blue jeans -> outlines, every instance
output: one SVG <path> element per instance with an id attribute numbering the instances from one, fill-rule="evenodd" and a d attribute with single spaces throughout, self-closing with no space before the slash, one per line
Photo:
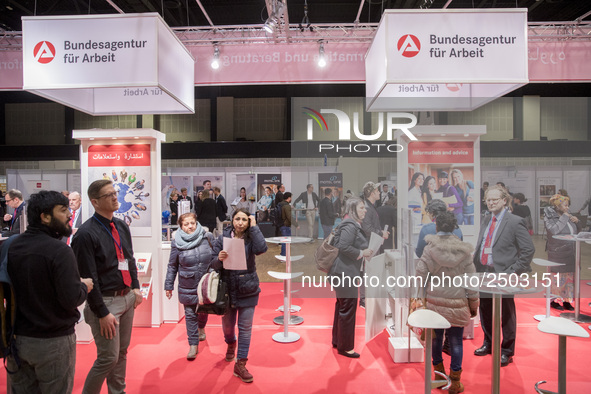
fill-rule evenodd
<path id="1" fill-rule="evenodd" d="M 285 226 L 281 226 L 280 228 L 280 232 L 282 236 L 291 236 L 291 227 Z M 281 246 L 281 256 L 285 256 L 286 254 L 286 247 L 284 243 L 282 243 Z"/>
<path id="2" fill-rule="evenodd" d="M 473 225 L 474 223 L 474 214 L 464 214 L 463 217 L 463 224 L 466 225 Z M 458 224 L 460 224 L 459 221 Z"/>
<path id="3" fill-rule="evenodd" d="M 13 394 L 46 393 L 71 393 L 73 388 L 76 354 L 76 338 L 74 334 L 52 338 L 36 338 L 16 335 L 16 344 L 21 362 L 21 366 L 15 374 L 7 374 Z M 7 365 L 11 372 L 18 369 L 12 357 L 7 357 Z"/>
<path id="4" fill-rule="evenodd" d="M 459 371 L 462 369 L 463 349 L 463 335 L 464 327 L 451 327 L 447 329 L 448 338 L 450 346 L 451 358 L 451 363 L 450 367 L 452 371 Z M 434 329 L 434 336 L 432 342 L 432 360 L 433 366 L 443 362 L 442 353 L 442 348 L 445 330 L 441 329 Z"/>
<path id="5" fill-rule="evenodd" d="M 238 321 L 238 342 L 237 359 L 244 359 L 248 358 L 250 344 L 255 306 L 250 307 L 239 307 L 237 308 L 231 307 L 228 313 L 222 317 L 222 326 L 225 342 L 228 344 L 236 342 L 235 327 Z"/>
<path id="6" fill-rule="evenodd" d="M 208 320 L 208 314 L 204 313 L 198 313 L 197 305 L 184 305 L 185 317 L 186 328 L 189 345 L 199 345 L 199 338 L 198 329 L 200 328 L 204 329 Z"/>

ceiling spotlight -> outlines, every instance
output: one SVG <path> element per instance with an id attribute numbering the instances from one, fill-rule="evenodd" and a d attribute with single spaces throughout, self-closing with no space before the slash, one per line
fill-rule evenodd
<path id="1" fill-rule="evenodd" d="M 308 14 L 308 9 L 307 0 L 305 0 L 304 9 L 304 16 L 300 24 L 299 23 L 299 28 L 302 33 L 307 29 L 308 29 L 312 32 L 313 32 L 313 28 L 309 19 Z"/>
<path id="2" fill-rule="evenodd" d="M 283 11 L 283 5 L 284 7 L 283 1 L 279 0 L 273 2 L 273 8 L 272 12 L 263 25 L 263 29 L 268 33 L 272 34 L 277 27 L 279 26 Z"/>
<path id="3" fill-rule="evenodd" d="M 324 43 L 321 41 L 320 40 L 319 53 L 318 66 L 322 68 L 326 66 L 326 61 L 324 47 Z"/>
<path id="4" fill-rule="evenodd" d="M 213 58 L 211 63 L 211 67 L 215 70 L 217 70 L 219 67 L 220 66 L 219 59 L 220 52 L 218 47 L 216 44 L 214 47 L 214 53 Z"/>

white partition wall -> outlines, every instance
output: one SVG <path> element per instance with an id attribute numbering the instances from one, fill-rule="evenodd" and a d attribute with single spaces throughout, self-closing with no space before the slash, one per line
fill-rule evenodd
<path id="1" fill-rule="evenodd" d="M 73 138 L 80 140 L 81 183 L 83 200 L 83 217 L 88 218 L 94 213 L 86 192 L 89 184 L 97 179 L 106 178 L 111 179 L 119 193 L 120 209 L 114 214 L 128 223 L 130 227 L 137 264 L 143 266 L 141 272 L 138 268 L 138 275 L 145 301 L 135 310 L 134 326 L 159 326 L 162 322 L 162 294 L 163 282 L 161 265 L 166 265 L 167 261 L 161 261 L 162 238 L 161 231 L 161 142 L 165 140 L 164 134 L 152 129 L 95 130 L 73 130 Z"/>

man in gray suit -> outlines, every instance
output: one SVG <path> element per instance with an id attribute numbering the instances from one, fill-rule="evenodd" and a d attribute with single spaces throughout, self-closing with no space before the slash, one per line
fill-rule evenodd
<path id="1" fill-rule="evenodd" d="M 531 263 L 535 250 L 531 237 L 528 232 L 525 219 L 512 214 L 509 209 L 511 205 L 511 196 L 505 188 L 497 185 L 487 188 L 485 199 L 490 214 L 485 217 L 482 223 L 474 255 L 474 263 L 477 272 L 516 274 L 531 272 Z M 516 316 L 514 296 L 504 296 L 502 300 L 502 329 L 503 337 L 501 345 L 501 366 L 505 366 L 512 362 L 515 348 L 516 328 Z M 485 338 L 482 346 L 473 353 L 478 356 L 484 356 L 492 352 L 492 299 L 490 294 L 481 293 L 480 304 L 480 317 Z"/>

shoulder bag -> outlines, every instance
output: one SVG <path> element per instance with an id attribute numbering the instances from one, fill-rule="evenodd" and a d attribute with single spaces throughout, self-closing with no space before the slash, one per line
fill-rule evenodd
<path id="1" fill-rule="evenodd" d="M 219 315 L 223 315 L 227 314 L 230 305 L 227 285 L 223 280 L 219 272 L 212 271 L 205 274 L 201 279 L 198 285 L 197 291 L 199 300 L 198 313 L 202 313 Z"/>
<path id="2" fill-rule="evenodd" d="M 325 239 L 323 241 L 316 251 L 315 254 L 315 259 L 316 265 L 319 270 L 323 272 L 328 273 L 337 257 L 339 251 L 337 247 L 332 245 L 332 242 L 336 235 L 334 229 L 329 236 Z"/>

